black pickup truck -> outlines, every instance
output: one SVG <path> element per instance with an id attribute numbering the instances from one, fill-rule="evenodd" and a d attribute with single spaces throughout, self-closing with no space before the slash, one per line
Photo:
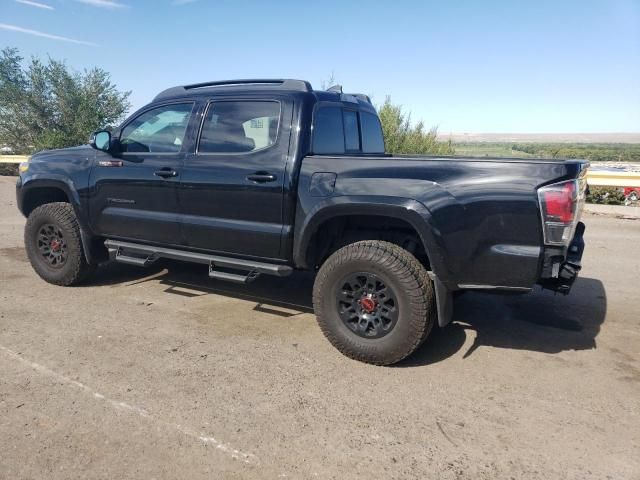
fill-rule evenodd
<path id="1" fill-rule="evenodd" d="M 410 354 L 422 343 L 436 323 L 443 327 L 451 320 L 453 296 L 465 290 L 527 293 L 536 285 L 567 294 L 581 266 L 584 226 L 579 219 L 585 195 L 587 162 L 530 159 L 400 156 L 386 155 L 381 124 L 367 95 L 343 93 L 341 87 L 319 92 L 301 80 L 235 80 L 174 87 L 164 91 L 115 130 L 95 132 L 88 146 L 41 152 L 20 167 L 17 194 L 19 208 L 26 217 L 25 247 L 34 270 L 46 281 L 59 285 L 73 285 L 86 279 L 100 263 L 110 259 L 144 267 L 162 257 L 206 264 L 210 278 L 247 283 L 262 275 L 287 276 L 295 270 L 317 270 L 313 295 L 315 312 L 323 333 L 340 352 L 357 360 L 382 365 L 396 363 Z"/>

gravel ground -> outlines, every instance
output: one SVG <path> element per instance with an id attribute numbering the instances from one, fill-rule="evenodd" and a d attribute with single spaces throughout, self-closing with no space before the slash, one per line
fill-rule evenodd
<path id="1" fill-rule="evenodd" d="M 592 479 L 640 479 L 640 338 L 638 288 L 640 273 L 640 221 L 586 215 L 587 245 L 582 274 L 568 298 L 539 291 L 523 296 L 464 295 L 457 300 L 453 324 L 435 333 L 415 355 L 397 367 L 383 368 L 357 363 L 341 356 L 322 336 L 310 309 L 311 275 L 298 275 L 282 280 L 263 277 L 247 288 L 209 280 L 204 267 L 165 262 L 147 270 L 113 264 L 103 267 L 86 287 L 63 288 L 45 284 L 31 271 L 22 246 L 23 219 L 16 210 L 12 177 L 0 177 L 0 398 L 0 479 L 130 478 L 249 479 L 285 478 Z"/>

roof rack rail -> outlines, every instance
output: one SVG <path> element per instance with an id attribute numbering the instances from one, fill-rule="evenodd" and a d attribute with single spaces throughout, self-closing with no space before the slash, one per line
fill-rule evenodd
<path id="1" fill-rule="evenodd" d="M 246 85 L 268 85 L 287 90 L 293 90 L 307 92 L 313 91 L 312 87 L 309 82 L 303 80 L 287 79 L 240 79 L 236 80 L 212 81 L 174 87 L 164 90 L 157 95 L 154 100 L 185 94 L 187 91 L 201 88 L 227 86 Z"/>

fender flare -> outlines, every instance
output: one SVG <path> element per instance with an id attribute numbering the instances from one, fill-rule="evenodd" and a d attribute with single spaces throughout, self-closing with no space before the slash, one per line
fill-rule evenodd
<path id="1" fill-rule="evenodd" d="M 294 237 L 293 259 L 296 267 L 306 269 L 312 267 L 307 263 L 306 253 L 313 236 L 324 222 L 337 217 L 353 215 L 378 215 L 401 219 L 407 222 L 416 230 L 428 256 L 431 264 L 432 272 L 446 283 L 447 269 L 444 260 L 442 245 L 438 230 L 433 226 L 431 213 L 425 205 L 413 199 L 397 197 L 375 196 L 354 196 L 348 195 L 328 198 L 317 204 L 306 214 L 304 221 L 296 230 Z"/>

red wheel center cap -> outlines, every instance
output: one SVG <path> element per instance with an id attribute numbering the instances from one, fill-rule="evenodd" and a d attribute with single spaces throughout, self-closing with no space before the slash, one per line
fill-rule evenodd
<path id="1" fill-rule="evenodd" d="M 50 244 L 51 249 L 55 252 L 59 251 L 61 246 L 61 243 L 57 240 L 52 240 Z"/>
<path id="2" fill-rule="evenodd" d="M 363 310 L 364 310 L 368 313 L 370 313 L 374 311 L 377 305 L 376 301 L 372 299 L 367 297 L 362 299 L 361 300 L 360 304 Z"/>

